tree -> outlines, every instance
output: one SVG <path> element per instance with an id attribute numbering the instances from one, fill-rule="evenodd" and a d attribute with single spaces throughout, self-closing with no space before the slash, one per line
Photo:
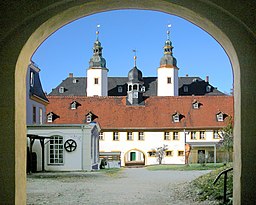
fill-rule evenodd
<path id="1" fill-rule="evenodd" d="M 165 155 L 165 151 L 168 149 L 168 145 L 166 145 L 164 144 L 163 146 L 156 148 L 155 153 L 156 153 L 157 161 L 160 163 L 158 164 L 162 164 L 162 161 Z"/>
<path id="2" fill-rule="evenodd" d="M 230 160 L 230 153 L 234 152 L 233 151 L 233 129 L 232 118 L 230 117 L 228 121 L 228 122 L 227 126 L 222 129 L 220 134 L 222 139 L 221 138 L 220 144 L 223 149 L 226 153 L 226 161 L 229 162 Z"/>

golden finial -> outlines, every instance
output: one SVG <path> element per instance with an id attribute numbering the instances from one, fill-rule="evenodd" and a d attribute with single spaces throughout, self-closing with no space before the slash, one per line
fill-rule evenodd
<path id="1" fill-rule="evenodd" d="M 167 40 L 170 40 L 170 32 L 171 24 L 168 24 L 167 27 L 168 27 L 167 32 Z"/>
<path id="2" fill-rule="evenodd" d="M 99 36 L 99 31 L 100 25 L 98 23 L 96 31 L 97 41 Z"/>
<path id="3" fill-rule="evenodd" d="M 136 54 L 136 50 L 135 49 L 133 50 L 134 54 L 134 58 L 133 56 L 134 60 L 134 65 L 136 68 L 136 62 L 137 58 Z"/>

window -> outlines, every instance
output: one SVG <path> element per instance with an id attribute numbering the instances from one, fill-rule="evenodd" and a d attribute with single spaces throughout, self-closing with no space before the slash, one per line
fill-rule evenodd
<path id="1" fill-rule="evenodd" d="M 199 103 L 197 101 L 192 104 L 193 109 L 199 109 Z"/>
<path id="2" fill-rule="evenodd" d="M 98 78 L 94 78 L 94 84 L 99 84 L 99 79 Z"/>
<path id="3" fill-rule="evenodd" d="M 167 84 L 171 84 L 172 82 L 171 81 L 171 77 L 167 77 Z"/>
<path id="4" fill-rule="evenodd" d="M 183 90 L 186 94 L 188 91 L 188 86 L 184 86 L 183 89 Z"/>
<path id="5" fill-rule="evenodd" d="M 205 139 L 205 132 L 204 131 L 200 131 L 200 139 Z"/>
<path id="6" fill-rule="evenodd" d="M 41 108 L 39 108 L 39 124 L 43 124 L 43 109 Z"/>
<path id="7" fill-rule="evenodd" d="M 138 140 L 144 140 L 144 132 L 139 132 Z"/>
<path id="8" fill-rule="evenodd" d="M 133 140 L 133 133 L 131 132 L 127 132 L 127 140 Z"/>
<path id="9" fill-rule="evenodd" d="M 63 164 L 63 137 L 56 135 L 51 137 L 49 147 L 49 164 Z"/>
<path id="10" fill-rule="evenodd" d="M 86 116 L 86 122 L 89 123 L 92 121 L 92 114 L 91 116 L 90 114 Z"/>
<path id="11" fill-rule="evenodd" d="M 178 132 L 173 132 L 173 140 L 179 140 L 179 136 Z"/>
<path id="12" fill-rule="evenodd" d="M 213 133 L 213 139 L 219 139 L 219 135 L 217 130 L 214 130 Z"/>
<path id="13" fill-rule="evenodd" d="M 113 139 L 114 141 L 118 141 L 119 140 L 119 136 L 118 132 L 113 132 Z"/>
<path id="14" fill-rule="evenodd" d="M 141 92 L 145 92 L 145 86 L 142 86 L 141 88 Z"/>
<path id="15" fill-rule="evenodd" d="M 73 79 L 73 82 L 74 84 L 78 82 L 78 80 L 77 79 Z"/>
<path id="16" fill-rule="evenodd" d="M 104 140 L 104 136 L 103 132 L 100 132 L 99 135 L 99 140 Z"/>
<path id="17" fill-rule="evenodd" d="M 184 151 L 178 151 L 178 156 L 184 156 Z"/>
<path id="18" fill-rule="evenodd" d="M 206 92 L 211 92 L 211 86 L 209 85 L 207 86 L 206 87 Z"/>
<path id="19" fill-rule="evenodd" d="M 164 140 L 170 140 L 170 132 L 164 132 Z"/>
<path id="20" fill-rule="evenodd" d="M 197 132 L 193 131 L 191 133 L 191 140 L 196 140 L 196 133 Z"/>
<path id="21" fill-rule="evenodd" d="M 133 94 L 133 98 L 138 98 L 138 92 L 134 92 Z"/>
<path id="22" fill-rule="evenodd" d="M 179 114 L 177 112 L 174 116 L 173 114 L 173 122 L 176 122 L 174 123 L 179 122 Z"/>
<path id="23" fill-rule="evenodd" d="M 71 105 L 71 109 L 76 109 L 77 107 L 76 106 L 76 102 L 72 102 Z"/>
<path id="24" fill-rule="evenodd" d="M 34 105 L 32 109 L 33 109 L 32 113 L 33 111 L 32 115 L 32 119 L 34 124 L 36 123 L 36 107 Z"/>
<path id="25" fill-rule="evenodd" d="M 121 86 L 118 86 L 118 93 L 122 93 L 123 90 Z"/>
<path id="26" fill-rule="evenodd" d="M 53 114 L 51 113 L 50 112 L 47 116 L 47 122 L 53 122 Z"/>
<path id="27" fill-rule="evenodd" d="M 30 74 L 30 86 L 33 87 L 34 85 L 34 72 L 31 71 Z"/>
<path id="28" fill-rule="evenodd" d="M 149 151 L 148 154 L 149 157 L 155 157 L 156 156 L 156 152 L 154 151 Z"/>
<path id="29" fill-rule="evenodd" d="M 219 113 L 218 115 L 217 113 L 217 120 L 218 122 L 222 122 L 223 120 L 223 113 Z"/>
<path id="30" fill-rule="evenodd" d="M 64 93 L 64 87 L 59 87 L 59 93 Z"/>
<path id="31" fill-rule="evenodd" d="M 168 157 L 172 156 L 172 151 L 168 151 L 170 150 L 166 151 L 166 156 Z"/>

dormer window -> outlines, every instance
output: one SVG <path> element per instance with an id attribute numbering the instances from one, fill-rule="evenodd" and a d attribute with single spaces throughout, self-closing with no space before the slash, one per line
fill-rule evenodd
<path id="1" fill-rule="evenodd" d="M 220 112 L 216 115 L 217 119 L 218 122 L 223 122 L 224 120 L 224 113 Z"/>
<path id="2" fill-rule="evenodd" d="M 122 93 L 123 91 L 122 86 L 118 86 L 118 93 Z"/>
<path id="3" fill-rule="evenodd" d="M 89 123 L 92 121 L 92 115 L 87 115 L 86 118 L 86 122 Z"/>
<path id="4" fill-rule="evenodd" d="M 47 122 L 52 123 L 55 119 L 59 118 L 59 116 L 52 112 L 51 112 L 47 114 Z"/>
<path id="5" fill-rule="evenodd" d="M 73 82 L 74 84 L 78 82 L 78 80 L 77 79 L 73 79 Z"/>
<path id="6" fill-rule="evenodd" d="M 179 113 L 175 113 L 172 117 L 173 122 L 175 122 L 176 123 L 180 121 L 180 114 Z"/>
<path id="7" fill-rule="evenodd" d="M 59 93 L 64 93 L 64 87 L 59 87 Z"/>
<path id="8" fill-rule="evenodd" d="M 194 101 L 192 104 L 193 109 L 199 109 L 199 102 L 198 101 Z"/>
<path id="9" fill-rule="evenodd" d="M 213 88 L 209 85 L 207 86 L 206 87 L 206 92 L 211 92 L 211 88 Z"/>
<path id="10" fill-rule="evenodd" d="M 85 121 L 86 123 L 90 123 L 94 121 L 94 119 L 98 118 L 98 116 L 97 116 L 91 112 L 90 111 L 87 115 L 86 113 L 86 117 Z"/>
<path id="11" fill-rule="evenodd" d="M 71 109 L 77 109 L 77 102 L 75 101 L 71 103 Z"/>
<path id="12" fill-rule="evenodd" d="M 188 91 L 188 86 L 184 86 L 183 89 L 184 93 L 187 93 Z"/>
<path id="13" fill-rule="evenodd" d="M 142 86 L 141 88 L 141 92 L 145 92 L 145 86 Z"/>

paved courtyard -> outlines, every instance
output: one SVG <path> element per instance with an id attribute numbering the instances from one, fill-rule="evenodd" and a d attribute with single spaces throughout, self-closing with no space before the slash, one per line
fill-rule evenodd
<path id="1" fill-rule="evenodd" d="M 200 204 L 209 204 L 209 202 L 199 203 L 194 201 L 189 197 L 185 197 L 184 191 L 186 187 L 185 184 L 190 181 L 210 171 L 150 171 L 145 168 L 127 168 L 113 175 L 106 174 L 105 172 L 73 172 L 51 173 L 39 173 L 28 176 L 27 181 L 27 204 L 97 204 L 118 205 L 116 204 L 129 205 L 142 205 L 147 204 L 151 205 L 170 204 L 174 205 L 183 204 L 189 204 L 193 205 Z"/>

